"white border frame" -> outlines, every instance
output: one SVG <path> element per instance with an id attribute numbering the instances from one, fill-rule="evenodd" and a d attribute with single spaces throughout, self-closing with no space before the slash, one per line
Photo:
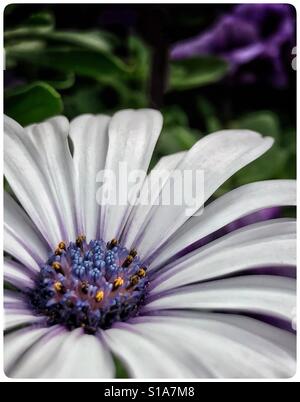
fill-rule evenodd
<path id="1" fill-rule="evenodd" d="M 139 379 L 51 379 L 13 379 L 9 378 L 4 374 L 3 365 L 3 319 L 4 315 L 3 302 L 3 276 L 1 273 L 0 286 L 0 298 L 1 302 L 0 327 L 0 380 L 6 382 L 94 382 L 137 383 L 146 381 L 150 383 L 159 382 L 166 385 L 173 382 L 177 383 L 184 382 L 198 383 L 205 382 L 300 382 L 300 370 L 299 353 L 297 361 L 297 371 L 294 377 L 290 379 L 223 379 L 151 379 L 147 380 Z M 14 2 L 3 0 L 0 7 L 2 13 L 0 25 L 0 35 L 2 42 L 2 48 L 1 67 L 4 68 L 3 35 L 4 11 L 5 7 L 10 4 L 69 4 L 99 4 L 99 1 L 90 0 L 86 3 L 82 1 L 65 1 L 61 2 L 55 1 L 23 1 L 21 0 Z M 225 4 L 262 3 L 258 1 L 238 1 L 234 2 L 221 0 L 213 2 L 207 2 L 189 1 L 186 3 L 183 1 L 159 1 L 155 0 L 151 2 L 133 1 L 112 1 L 103 1 L 103 3 L 112 4 L 116 3 L 119 4 L 160 4 L 158 3 L 170 4 L 208 4 L 212 3 L 217 5 L 223 3 Z M 2 73 L 0 90 L 1 110 L 0 119 L 1 127 L 3 127 L 3 75 Z M 3 226 L 1 223 L 0 236 L 1 249 L 3 246 Z M 3 158 L 1 156 L 0 165 L 1 177 L 3 177 Z M 300 106 L 298 100 L 297 105 L 297 123 L 300 115 Z M 0 221 L 3 222 L 3 201 L 0 210 Z M 299 280 L 297 280 L 297 301 L 300 294 Z M 285 1 L 263 1 L 263 3 L 277 3 L 281 4 Z M 3 140 L 0 140 L 0 152 L 3 157 Z M 287 2 L 297 9 L 296 0 Z M 297 78 L 297 101 L 298 99 L 300 84 Z M 297 335 L 297 349 L 300 350 L 300 339 Z M 3 184 L 0 188 L 1 201 L 3 199 Z M 299 160 L 297 157 L 297 178 L 299 173 Z M 297 43 L 299 43 L 299 31 L 297 22 Z M 300 241 L 297 244 L 297 255 L 299 255 L 300 245 Z M 297 317 L 299 322 L 300 309 L 297 309 Z M 299 199 L 299 186 L 297 186 L 297 199 Z M 297 140 L 297 156 L 299 152 L 299 143 Z M 300 222 L 297 222 L 297 231 L 299 231 Z M 3 268 L 3 251 L 1 254 L 2 262 L 1 264 Z"/>

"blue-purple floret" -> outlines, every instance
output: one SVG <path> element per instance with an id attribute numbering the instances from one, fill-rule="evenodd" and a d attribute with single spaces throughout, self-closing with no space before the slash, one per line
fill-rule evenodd
<path id="1" fill-rule="evenodd" d="M 80 327 L 84 329 L 86 333 L 95 333 L 100 329 L 107 329 L 114 323 L 118 321 L 124 321 L 137 314 L 140 305 L 145 297 L 148 281 L 146 270 L 135 250 L 128 251 L 125 247 L 118 245 L 116 241 L 106 243 L 101 240 L 92 240 L 88 244 L 82 236 L 77 242 L 72 242 L 63 248 L 57 248 L 42 267 L 35 281 L 35 289 L 28 291 L 28 299 L 31 309 L 38 315 L 43 315 L 47 317 L 48 325 L 62 324 L 71 330 Z"/>

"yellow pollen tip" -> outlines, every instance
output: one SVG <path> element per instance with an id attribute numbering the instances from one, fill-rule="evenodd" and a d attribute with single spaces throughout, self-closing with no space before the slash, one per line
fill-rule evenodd
<path id="1" fill-rule="evenodd" d="M 134 257 L 132 258 L 136 257 L 137 253 L 137 250 L 136 249 L 132 249 L 129 254 L 130 254 L 130 256 Z"/>
<path id="2" fill-rule="evenodd" d="M 136 283 L 138 283 L 140 279 L 138 275 L 133 275 L 130 279 L 130 286 L 134 286 L 138 284 Z"/>
<path id="3" fill-rule="evenodd" d="M 79 248 L 82 244 L 84 240 L 85 241 L 86 240 L 86 236 L 84 235 L 79 235 L 76 239 L 76 244 Z"/>
<path id="4" fill-rule="evenodd" d="M 128 255 L 124 261 L 122 265 L 124 267 L 128 267 L 132 262 L 134 258 L 130 255 Z"/>
<path id="5" fill-rule="evenodd" d="M 56 248 L 55 253 L 55 255 L 61 255 L 62 254 L 62 250 L 60 248 Z"/>
<path id="6" fill-rule="evenodd" d="M 119 277 L 115 279 L 113 283 L 113 290 L 115 290 L 122 286 L 124 282 L 123 278 Z"/>
<path id="7" fill-rule="evenodd" d="M 62 292 L 64 288 L 61 282 L 55 282 L 54 284 L 54 288 L 56 291 L 56 292 L 60 293 Z"/>
<path id="8" fill-rule="evenodd" d="M 58 244 L 58 248 L 62 250 L 65 250 L 66 247 L 65 242 L 62 241 Z"/>
<path id="9" fill-rule="evenodd" d="M 113 239 L 109 242 L 107 244 L 107 248 L 112 249 L 114 247 L 118 245 L 118 240 L 114 238 L 115 239 Z"/>
<path id="10" fill-rule="evenodd" d="M 146 274 L 146 272 L 144 268 L 140 268 L 137 273 L 137 274 L 140 278 L 144 278 Z"/>
<path id="11" fill-rule="evenodd" d="M 58 262 L 54 262 L 53 261 L 52 266 L 57 272 L 57 270 L 61 270 L 61 268 L 62 268 L 60 263 Z"/>
<path id="12" fill-rule="evenodd" d="M 97 291 L 97 292 L 95 296 L 95 301 L 98 303 L 102 301 L 104 297 L 104 292 L 101 290 Z"/>

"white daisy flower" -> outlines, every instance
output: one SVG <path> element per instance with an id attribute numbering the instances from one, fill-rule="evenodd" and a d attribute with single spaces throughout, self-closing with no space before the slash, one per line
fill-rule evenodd
<path id="1" fill-rule="evenodd" d="M 199 204 L 189 209 L 189 217 L 184 206 L 143 205 L 127 206 L 100 205 L 96 201 L 98 186 L 96 175 L 101 169 L 108 169 L 118 175 L 118 162 L 126 162 L 129 172 L 139 169 L 146 172 L 162 126 L 162 118 L 160 112 L 145 109 L 120 111 L 111 117 L 100 115 L 82 115 L 70 122 L 61 116 L 24 128 L 10 118 L 5 118 L 5 175 L 16 198 L 5 193 L 4 240 L 5 257 L 4 268 L 5 281 L 12 285 L 5 292 L 5 371 L 8 377 L 19 378 L 111 378 L 115 376 L 114 356 L 120 360 L 132 378 L 170 378 L 291 377 L 295 372 L 295 334 L 292 329 L 295 312 L 295 278 L 289 274 L 295 265 L 295 219 L 275 219 L 250 225 L 230 233 L 201 247 L 199 241 L 232 221 L 264 208 L 295 205 L 295 182 L 291 180 L 271 180 L 244 185 L 209 203 L 199 215 Z M 161 158 L 157 167 L 171 172 L 162 185 L 167 186 L 173 176 L 173 170 L 200 170 L 204 172 L 204 203 L 234 173 L 266 152 L 272 146 L 272 139 L 248 130 L 227 130 L 211 134 L 198 141 L 189 151 Z"/>

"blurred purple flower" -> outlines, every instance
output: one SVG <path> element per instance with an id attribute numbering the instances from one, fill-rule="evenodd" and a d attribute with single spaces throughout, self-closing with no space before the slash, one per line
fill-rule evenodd
<path id="1" fill-rule="evenodd" d="M 276 87 L 284 87 L 287 83 L 287 67 L 291 60 L 292 49 L 295 45 L 295 17 L 294 8 L 287 4 L 244 4 L 235 7 L 231 13 L 222 16 L 213 27 L 193 38 L 176 43 L 171 49 L 171 59 L 182 59 L 200 55 L 217 55 L 228 61 L 230 68 L 230 76 L 243 83 L 250 84 L 259 81 L 267 82 Z"/>

